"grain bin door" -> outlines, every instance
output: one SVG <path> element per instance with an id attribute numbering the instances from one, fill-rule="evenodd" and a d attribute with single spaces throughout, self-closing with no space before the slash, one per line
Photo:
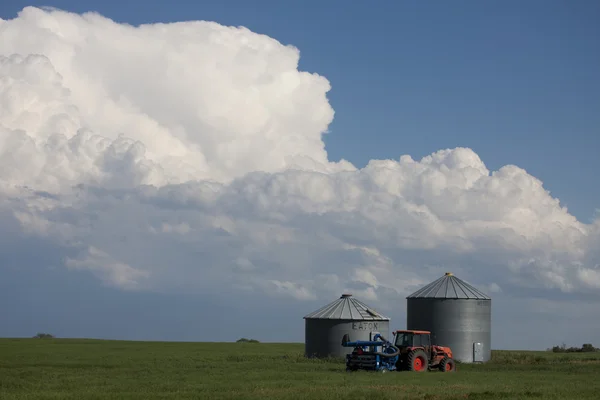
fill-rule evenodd
<path id="1" fill-rule="evenodd" d="M 483 362 L 483 344 L 481 343 L 473 343 L 473 362 Z"/>

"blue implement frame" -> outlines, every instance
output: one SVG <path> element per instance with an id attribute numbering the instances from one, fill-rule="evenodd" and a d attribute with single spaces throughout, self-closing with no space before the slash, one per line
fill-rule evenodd
<path id="1" fill-rule="evenodd" d="M 354 347 L 352 353 L 346 356 L 346 371 L 369 370 L 383 372 L 396 370 L 396 364 L 398 360 L 400 351 L 397 347 L 380 334 L 378 333 L 369 341 L 350 341 L 348 335 L 344 335 L 342 342 L 342 346 L 347 347 Z"/>

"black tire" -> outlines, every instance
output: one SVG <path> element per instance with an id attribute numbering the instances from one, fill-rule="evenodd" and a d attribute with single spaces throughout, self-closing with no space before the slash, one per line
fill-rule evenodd
<path id="1" fill-rule="evenodd" d="M 446 357 L 440 362 L 439 367 L 440 371 L 445 372 L 455 372 L 456 370 L 456 365 L 453 359 L 449 358 L 450 357 Z"/>
<path id="2" fill-rule="evenodd" d="M 408 355 L 407 362 L 407 366 L 409 371 L 420 372 L 424 372 L 428 370 L 428 359 L 426 353 L 422 349 L 418 349 L 413 351 Z"/>

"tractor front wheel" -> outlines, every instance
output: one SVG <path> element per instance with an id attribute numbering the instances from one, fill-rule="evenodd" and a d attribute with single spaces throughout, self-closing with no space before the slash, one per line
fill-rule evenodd
<path id="1" fill-rule="evenodd" d="M 419 349 L 411 352 L 408 357 L 408 368 L 410 371 L 421 372 L 427 371 L 428 367 L 427 355 L 423 350 Z"/>
<path id="2" fill-rule="evenodd" d="M 446 357 L 440 362 L 439 367 L 440 371 L 445 372 L 453 372 L 456 370 L 456 366 L 454 360 L 450 358 Z"/>

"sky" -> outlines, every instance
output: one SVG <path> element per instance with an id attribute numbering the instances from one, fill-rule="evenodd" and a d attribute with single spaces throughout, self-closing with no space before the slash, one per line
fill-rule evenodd
<path id="1" fill-rule="evenodd" d="M 141 2 L 86 1 L 22 2 L 11 0 L 0 5 L 0 302 L 0 336 L 31 336 L 42 330 L 63 337 L 151 340 L 233 340 L 248 336 L 264 341 L 303 341 L 303 316 L 348 291 L 390 317 L 393 328 L 405 328 L 405 297 L 449 270 L 493 297 L 492 348 L 541 349 L 558 344 L 600 343 L 600 218 L 600 186 L 594 183 L 600 167 L 600 46 L 600 6 L 594 1 L 419 2 L 383 1 L 372 7 L 365 3 L 244 1 L 171 2 L 150 7 Z"/>

